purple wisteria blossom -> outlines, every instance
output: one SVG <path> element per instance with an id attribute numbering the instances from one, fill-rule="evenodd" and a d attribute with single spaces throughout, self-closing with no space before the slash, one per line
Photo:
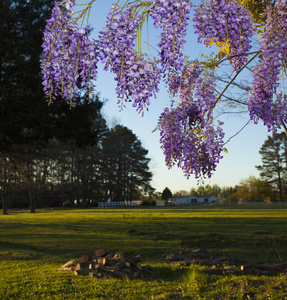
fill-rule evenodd
<path id="1" fill-rule="evenodd" d="M 106 26 L 100 32 L 99 43 L 101 60 L 105 65 L 105 70 L 109 69 L 116 74 L 115 79 L 117 83 L 116 92 L 118 96 L 118 104 L 124 101 L 132 101 L 138 112 L 143 113 L 150 103 L 149 99 L 153 96 L 155 97 L 158 90 L 158 86 L 161 76 L 160 69 L 157 67 L 158 59 L 149 59 L 143 54 L 135 50 L 136 31 L 139 25 L 141 15 L 132 16 L 132 10 L 128 9 L 124 11 L 118 6 L 114 5 L 107 17 Z"/>
<path id="2" fill-rule="evenodd" d="M 271 132 L 275 133 L 281 126 L 283 122 L 287 122 L 287 95 L 277 91 L 280 84 L 279 80 L 282 69 L 287 60 L 287 0 L 276 1 L 276 6 L 268 5 L 266 9 L 267 20 L 266 25 L 266 29 L 261 38 L 259 45 L 261 52 L 261 57 L 260 64 L 253 69 L 253 83 L 251 93 L 248 102 L 248 106 L 251 118 L 256 124 L 260 118 Z"/>
<path id="3" fill-rule="evenodd" d="M 222 157 L 221 154 L 224 143 L 223 144 L 224 133 L 221 127 L 223 123 L 219 121 L 217 126 L 213 125 L 214 121 L 212 113 L 213 107 L 216 100 L 214 92 L 215 84 L 215 78 L 212 73 L 205 79 L 199 76 L 204 70 L 196 60 L 195 62 L 181 72 L 177 79 L 175 73 L 170 77 L 173 83 L 169 86 L 175 96 L 177 92 L 179 96 L 179 103 L 177 107 L 166 108 L 159 118 L 160 141 L 166 160 L 167 167 L 171 167 L 175 164 L 182 169 L 187 177 L 193 174 L 198 180 L 210 177 L 215 170 L 218 163 Z"/>
<path id="4" fill-rule="evenodd" d="M 251 38 L 255 32 L 255 27 L 249 11 L 242 6 L 243 5 L 236 0 L 208 0 L 206 5 L 204 0 L 200 4 L 195 10 L 195 16 L 193 19 L 195 31 L 198 35 L 198 43 L 203 41 L 206 46 L 209 46 L 212 38 L 214 43 L 219 42 L 219 43 L 228 42 L 230 49 L 228 56 L 231 57 L 229 61 L 233 66 L 234 70 L 239 70 L 247 60 L 246 54 L 251 48 Z"/>
<path id="5" fill-rule="evenodd" d="M 158 45 L 160 49 L 160 54 L 162 69 L 163 72 L 170 69 L 178 70 L 181 69 L 184 64 L 183 54 L 183 50 L 185 42 L 185 39 L 189 16 L 192 5 L 190 1 L 186 0 L 154 0 L 150 14 L 150 17 L 154 20 L 154 24 L 155 28 L 160 28 L 163 30 L 160 37 L 161 39 Z"/>
<path id="6" fill-rule="evenodd" d="M 57 96 L 60 95 L 71 102 L 78 89 L 79 83 L 91 94 L 93 87 L 92 79 L 96 79 L 97 72 L 98 52 L 98 47 L 95 41 L 88 38 L 91 32 L 91 27 L 79 28 L 75 23 L 71 22 L 73 11 L 73 6 L 76 5 L 76 1 L 68 0 L 61 4 L 56 2 L 51 15 L 47 22 L 44 32 L 43 45 L 43 57 L 41 60 L 41 67 L 43 75 L 43 83 L 45 93 L 50 102 Z"/>

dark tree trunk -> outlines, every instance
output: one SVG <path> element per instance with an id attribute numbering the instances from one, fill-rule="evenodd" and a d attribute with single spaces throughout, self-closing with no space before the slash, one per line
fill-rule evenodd
<path id="1" fill-rule="evenodd" d="M 7 203 L 7 199 L 4 195 L 2 198 L 3 215 L 8 215 Z"/>

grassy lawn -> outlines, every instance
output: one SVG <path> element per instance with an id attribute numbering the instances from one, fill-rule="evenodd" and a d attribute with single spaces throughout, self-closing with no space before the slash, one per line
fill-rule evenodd
<path id="1" fill-rule="evenodd" d="M 39 210 L 35 215 L 25 211 L 10 211 L 9 215 L 0 217 L 0 259 L 1 263 L 0 288 L 0 299 L 209 299 L 287 299 L 287 275 L 263 276 L 208 275 L 203 272 L 204 266 L 172 266 L 164 259 L 164 255 L 176 253 L 180 250 L 190 250 L 196 248 L 204 248 L 210 252 L 220 252 L 231 258 L 243 259 L 252 263 L 273 264 L 287 261 L 287 206 L 237 206 L 232 207 L 198 206 L 199 207 L 107 208 L 99 208 L 82 210 L 76 209 L 51 209 Z M 71 273 L 56 270 L 70 259 L 77 259 L 84 254 L 92 253 L 101 246 L 112 252 L 122 251 L 127 256 L 142 254 L 142 265 L 148 264 L 153 267 L 153 275 L 147 275 L 134 279 L 98 279 L 89 277 L 75 276 Z"/>

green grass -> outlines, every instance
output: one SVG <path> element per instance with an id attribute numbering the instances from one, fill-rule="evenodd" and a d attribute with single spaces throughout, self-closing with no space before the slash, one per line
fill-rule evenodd
<path id="1" fill-rule="evenodd" d="M 189 250 L 195 248 L 204 248 L 210 252 L 221 252 L 229 258 L 238 258 L 254 263 L 278 263 L 287 261 L 287 206 L 238 206 L 234 207 L 198 206 L 199 207 L 121 208 L 94 209 L 78 210 L 51 209 L 39 210 L 35 215 L 24 211 L 11 211 L 9 215 L 0 217 L 0 260 L 1 264 L 0 287 L 0 299 L 209 299 L 287 299 L 287 276 L 210 276 L 203 273 L 204 266 L 181 267 L 177 266 L 170 266 L 163 256 L 181 250 Z M 103 247 L 112 252 L 123 251 L 126 256 L 142 254 L 142 264 L 151 264 L 155 273 L 131 280 L 103 279 L 75 276 L 70 273 L 57 271 L 58 267 L 71 259 L 76 259 L 101 247 Z"/>

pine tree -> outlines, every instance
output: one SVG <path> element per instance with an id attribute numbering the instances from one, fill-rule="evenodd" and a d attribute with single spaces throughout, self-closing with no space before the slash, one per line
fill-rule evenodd
<path id="1" fill-rule="evenodd" d="M 117 201 L 121 201 L 126 200 L 130 201 L 135 197 L 139 197 L 140 192 L 149 189 L 152 176 L 148 165 L 151 160 L 147 157 L 148 151 L 141 144 L 136 135 L 129 129 L 120 125 L 118 125 L 111 129 L 103 143 L 103 166 L 102 173 L 104 177 L 104 182 L 106 189 L 106 195 Z"/>
<path id="2" fill-rule="evenodd" d="M 260 171 L 260 176 L 269 183 L 273 183 L 275 185 L 276 189 L 279 193 L 279 198 L 282 202 L 284 198 L 283 194 L 284 190 L 284 186 L 286 175 L 286 132 L 281 132 L 283 133 L 273 135 L 273 137 L 269 136 L 262 146 L 259 152 L 261 156 L 262 163 L 263 164 L 255 167 Z"/>

